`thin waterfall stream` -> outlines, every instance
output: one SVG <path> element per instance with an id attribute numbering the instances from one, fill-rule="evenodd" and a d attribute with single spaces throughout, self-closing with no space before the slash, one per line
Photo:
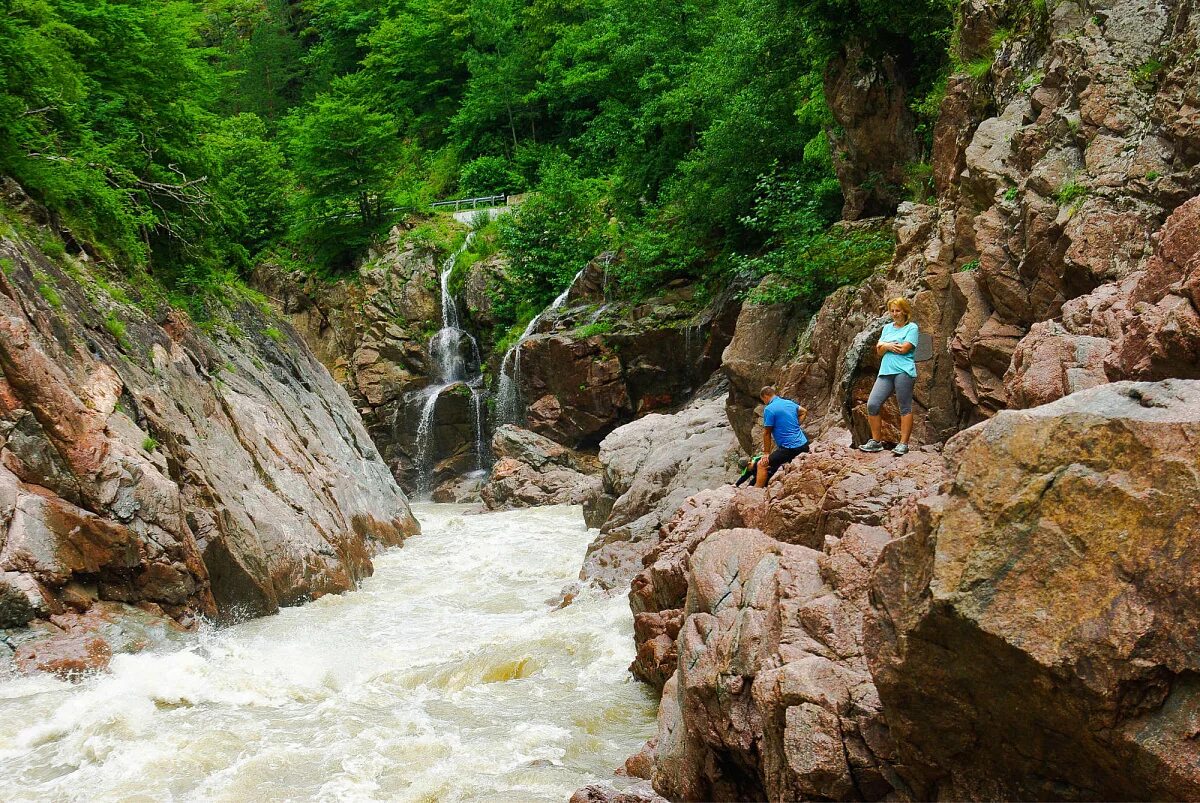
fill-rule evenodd
<path id="1" fill-rule="evenodd" d="M 540 323 L 550 314 L 564 304 L 571 289 L 587 267 L 579 270 L 561 293 L 541 312 L 530 321 L 518 339 L 505 353 L 501 361 L 501 371 L 497 391 L 497 418 L 502 423 L 521 423 L 523 419 L 520 385 L 520 367 L 521 347 L 535 332 Z"/>
<path id="2" fill-rule="evenodd" d="M 451 276 L 458 257 L 469 248 L 476 232 L 470 231 L 458 249 L 445 260 L 439 278 L 442 327 L 431 337 L 428 349 L 432 369 L 431 384 L 416 395 L 421 406 L 416 433 L 417 498 L 427 499 L 432 491 L 435 471 L 434 432 L 437 403 L 442 394 L 456 386 L 464 386 L 471 395 L 471 411 L 475 436 L 475 471 L 483 471 L 485 467 L 484 409 L 482 396 L 483 388 L 480 350 L 476 339 L 462 328 L 455 299 L 450 289 Z"/>
<path id="3" fill-rule="evenodd" d="M 552 507 L 468 516 L 460 505 L 415 504 L 423 533 L 375 558 L 375 572 L 360 588 L 221 630 L 207 630 L 153 651 L 115 657 L 110 670 L 71 684 L 48 675 L 0 677 L 0 800 L 227 800 L 565 801 L 574 789 L 611 773 L 655 731 L 655 696 L 625 670 L 634 653 L 627 600 L 587 589 L 562 610 L 549 602 L 576 576 L 590 537 L 577 507 Z"/>

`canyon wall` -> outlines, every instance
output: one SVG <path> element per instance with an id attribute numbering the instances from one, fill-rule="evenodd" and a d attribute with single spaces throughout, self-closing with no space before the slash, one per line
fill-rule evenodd
<path id="1" fill-rule="evenodd" d="M 360 266 L 355 276 L 332 282 L 303 271 L 286 272 L 276 265 L 264 264 L 255 269 L 254 284 L 269 296 L 333 377 L 346 389 L 374 443 L 397 479 L 410 489 L 416 487 L 418 474 L 417 433 L 422 403 L 418 393 L 428 385 L 432 368 L 428 345 L 441 320 L 439 281 L 440 253 L 407 240 L 408 228 L 396 227 L 386 242 Z M 442 456 L 442 464 L 436 468 L 439 481 L 450 480 L 474 468 L 476 435 L 471 417 L 470 399 L 450 392 L 444 396 L 432 435 L 434 453 Z"/>
<path id="2" fill-rule="evenodd" d="M 815 451 L 786 466 L 766 490 L 717 487 L 687 499 L 650 540 L 630 593 L 638 654 L 631 671 L 663 692 L 658 735 L 627 764 L 670 799 L 1191 799 L 1200 783 L 1192 741 L 1197 704 L 1189 638 L 1197 605 L 1186 577 L 1198 524 L 1196 436 L 1200 359 L 1200 21 L 1191 2 L 1028 4 L 971 0 L 961 5 L 953 57 L 979 77 L 951 75 L 933 138 L 934 199 L 900 204 L 892 222 L 898 243 L 892 262 L 860 286 L 841 288 L 811 317 L 787 305 L 744 305 L 723 360 L 729 420 L 744 451 L 756 448 L 757 388 L 770 383 L 811 409 Z M 916 449 L 906 457 L 868 456 L 840 447 L 866 438 L 865 400 L 879 364 L 871 349 L 889 297 L 910 298 L 920 327 L 933 339 L 933 357 L 918 367 Z M 875 120 L 886 127 L 875 139 L 897 141 L 898 114 L 839 99 L 855 124 L 833 142 L 853 161 Z M 891 98 L 876 82 L 848 80 L 846 60 L 835 63 L 829 86 Z M 871 214 L 886 198 L 848 190 L 851 216 Z M 897 439 L 897 410 L 885 407 L 885 439 Z M 851 163 L 838 169 L 844 183 L 859 175 Z M 879 75 L 895 65 L 870 63 Z"/>
<path id="3" fill-rule="evenodd" d="M 371 572 L 371 554 L 418 531 L 418 525 L 349 400 L 293 330 L 249 299 L 238 301 L 206 332 L 153 296 L 138 293 L 80 255 L 48 255 L 16 227 L 0 238 L 0 594 L 0 641 L 22 667 L 70 670 L 103 665 L 113 650 L 144 645 L 146 639 L 119 634 L 194 625 L 200 616 L 223 620 L 266 614 L 317 596 L 346 590 Z"/>
<path id="4" fill-rule="evenodd" d="M 520 369 L 515 379 L 526 408 L 525 425 L 530 429 L 574 448 L 595 449 L 607 435 L 618 427 L 650 412 L 674 413 L 702 389 L 720 365 L 722 352 L 731 340 L 741 305 L 736 293 L 729 290 L 713 298 L 702 298 L 698 287 L 676 280 L 652 298 L 636 301 L 615 299 L 609 292 L 606 273 L 609 256 L 592 261 L 574 281 L 560 306 L 543 316 L 531 336 L 520 343 Z"/>
<path id="5" fill-rule="evenodd" d="M 815 428 L 849 426 L 857 443 L 866 437 L 865 402 L 878 362 L 869 346 L 890 296 L 909 297 L 919 326 L 933 338 L 933 359 L 922 364 L 915 394 L 916 438 L 934 443 L 1007 407 L 1040 403 L 1105 380 L 1193 375 L 1195 359 L 1195 298 L 1168 288 L 1181 279 L 1176 266 L 1158 270 L 1151 261 L 1159 231 L 1171 213 L 1200 192 L 1200 21 L 1189 2 L 1120 2 L 1036 4 L 974 0 L 961 4 L 954 59 L 988 68 L 978 79 L 961 72 L 950 77 L 933 137 L 931 167 L 937 196 L 929 204 L 901 203 L 894 221 L 898 245 L 892 264 L 859 288 L 844 288 L 831 296 L 812 320 L 785 305 L 744 307 L 723 367 L 731 380 L 730 415 L 744 447 L 750 443 L 756 388 L 769 381 L 816 412 Z M 1158 357 L 1111 355 L 1102 340 L 1123 341 L 1127 349 L 1145 341 Z M 882 113 L 884 130 L 875 137 L 893 137 L 894 115 Z M 896 411 L 885 407 L 888 437 L 895 438 Z M 1177 265 L 1169 247 L 1158 264 Z M 1154 314 L 1134 323 L 1140 304 Z M 842 79 L 835 84 L 851 92 L 856 83 Z M 1173 230 L 1194 226 L 1192 213 Z M 850 161 L 863 148 L 843 152 Z"/>

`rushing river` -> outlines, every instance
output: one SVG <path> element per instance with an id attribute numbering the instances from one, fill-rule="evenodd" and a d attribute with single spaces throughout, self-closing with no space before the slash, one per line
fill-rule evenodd
<path id="1" fill-rule="evenodd" d="M 575 788 L 610 773 L 653 732 L 654 701 L 625 671 L 633 653 L 627 600 L 586 590 L 571 606 L 555 611 L 547 602 L 576 577 L 588 539 L 577 508 L 561 507 L 472 516 L 451 505 L 415 505 L 424 533 L 376 559 L 376 572 L 360 589 L 226 629 L 200 633 L 180 648 L 114 658 L 110 672 L 74 685 L 43 676 L 0 679 L 0 800 L 414 800 L 564 801 Z"/>

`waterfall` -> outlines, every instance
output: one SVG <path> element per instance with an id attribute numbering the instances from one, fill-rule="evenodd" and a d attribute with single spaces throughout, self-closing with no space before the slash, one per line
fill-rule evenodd
<path id="1" fill-rule="evenodd" d="M 521 423 L 523 416 L 521 415 L 520 372 L 521 345 L 533 335 L 539 324 L 552 312 L 562 306 L 575 283 L 586 270 L 586 266 L 577 272 L 564 290 L 552 301 L 550 305 L 532 319 L 516 342 L 505 352 L 501 364 L 501 373 L 498 386 L 497 415 L 499 423 Z"/>
<path id="2" fill-rule="evenodd" d="M 416 396 L 421 403 L 420 417 L 416 433 L 417 494 L 419 498 L 426 498 L 432 493 L 436 458 L 434 446 L 434 421 L 438 399 L 445 391 L 458 384 L 465 384 L 472 394 L 471 408 L 475 433 L 476 469 L 484 468 L 483 405 L 480 393 L 482 381 L 480 352 L 476 338 L 461 328 L 456 303 L 449 287 L 450 278 L 457 259 L 470 245 L 476 234 L 472 230 L 461 245 L 443 264 L 440 279 L 442 327 L 431 337 L 428 348 L 431 364 L 431 384 Z"/>

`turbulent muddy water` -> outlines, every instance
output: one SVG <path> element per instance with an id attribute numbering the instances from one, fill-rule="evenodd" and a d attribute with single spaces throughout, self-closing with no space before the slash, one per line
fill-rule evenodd
<path id="1" fill-rule="evenodd" d="M 654 701 L 625 671 L 633 653 L 626 599 L 589 592 L 558 612 L 545 602 L 576 576 L 588 539 L 578 509 L 563 507 L 471 516 L 451 505 L 416 505 L 425 532 L 376 560 L 376 572 L 359 590 L 223 630 L 200 634 L 165 652 L 115 657 L 111 672 L 74 685 L 45 677 L 0 679 L 0 799 L 283 800 L 564 800 L 579 785 L 607 776 L 653 732 Z"/>

